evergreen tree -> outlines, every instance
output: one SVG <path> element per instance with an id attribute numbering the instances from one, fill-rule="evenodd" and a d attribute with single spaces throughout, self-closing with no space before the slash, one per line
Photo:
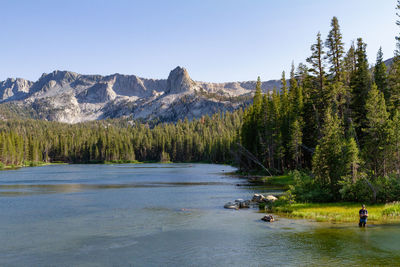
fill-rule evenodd
<path id="1" fill-rule="evenodd" d="M 337 114 L 332 115 L 332 111 L 329 107 L 325 112 L 324 123 L 321 133 L 322 133 L 322 138 L 318 141 L 312 161 L 312 170 L 315 176 L 315 179 L 323 186 L 327 186 L 332 194 L 337 194 L 339 189 L 339 182 L 347 173 L 345 161 L 346 159 L 345 155 L 346 143 L 344 137 L 344 132 Z"/>
<path id="2" fill-rule="evenodd" d="M 281 160 L 281 166 L 282 170 L 286 169 L 289 156 L 288 155 L 288 144 L 290 139 L 291 111 L 290 101 L 289 96 L 285 74 L 283 70 L 281 80 L 282 88 L 280 104 L 281 109 L 280 114 L 281 118 L 280 119 L 280 123 L 281 129 L 280 129 L 282 141 L 281 152 L 283 154 Z"/>
<path id="3" fill-rule="evenodd" d="M 384 93 L 385 101 L 389 102 L 390 97 L 390 93 L 388 89 L 388 84 L 387 69 L 385 64 L 383 61 L 383 55 L 382 48 L 380 47 L 377 54 L 377 58 L 376 63 L 374 69 L 374 81 L 377 86 L 378 90 L 379 90 Z"/>
<path id="4" fill-rule="evenodd" d="M 290 141 L 289 146 L 290 151 L 295 164 L 294 167 L 297 168 L 301 168 L 302 164 L 301 165 L 302 156 L 302 152 L 301 148 L 302 142 L 302 128 L 301 124 L 300 119 L 297 119 L 292 123 L 291 128 L 291 137 Z"/>
<path id="5" fill-rule="evenodd" d="M 400 112 L 396 109 L 393 116 L 393 119 L 390 130 L 390 145 L 392 150 L 392 154 L 393 156 L 391 157 L 392 161 L 392 168 L 399 178 L 400 174 Z"/>
<path id="6" fill-rule="evenodd" d="M 389 71 L 388 78 L 388 89 L 389 101 L 388 105 L 390 110 L 394 113 L 394 111 L 399 109 L 400 107 L 400 55 L 394 58 L 393 63 Z"/>
<path id="7" fill-rule="evenodd" d="M 400 35 L 399 35 L 395 37 L 396 41 L 396 46 L 395 55 L 393 59 L 393 63 L 389 71 L 388 80 L 388 85 L 390 94 L 389 99 L 389 103 L 387 104 L 392 113 L 399 109 L 400 105 Z M 397 1 L 396 9 L 400 11 L 400 0 Z M 396 20 L 396 25 L 400 26 L 400 20 Z M 400 13 L 396 13 L 397 16 L 400 17 Z"/>
<path id="8" fill-rule="evenodd" d="M 326 91 L 325 54 L 324 48 L 320 33 L 318 33 L 316 43 L 311 46 L 311 56 L 306 60 L 310 65 L 309 73 L 303 87 L 304 103 L 304 134 L 303 133 L 304 138 L 303 142 L 305 146 L 309 147 L 310 149 L 315 147 L 317 141 L 320 136 L 320 132 L 323 119 L 323 114 L 325 113 L 327 92 Z M 310 152 L 305 156 L 311 157 Z"/>
<path id="9" fill-rule="evenodd" d="M 359 149 L 355 140 L 352 136 L 348 141 L 346 145 L 345 152 L 345 162 L 346 166 L 345 167 L 348 172 L 348 176 L 352 177 L 351 178 L 351 180 L 354 184 L 357 180 L 359 175 L 358 170 L 360 166 L 361 161 L 359 155 L 360 154 Z"/>
<path id="10" fill-rule="evenodd" d="M 309 70 L 316 78 L 317 84 L 317 88 L 318 96 L 321 96 L 324 87 L 325 81 L 325 69 L 324 56 L 325 54 L 320 32 L 317 35 L 317 39 L 316 43 L 311 46 L 311 51 L 312 53 L 310 57 L 308 57 L 306 61 L 312 66 Z"/>
<path id="11" fill-rule="evenodd" d="M 399 35 L 395 37 L 396 41 L 397 41 L 396 44 L 395 56 L 395 60 L 397 60 L 400 55 L 400 33 Z M 400 10 L 400 0 L 397 0 L 396 10 Z M 400 26 L 400 20 L 397 20 L 396 23 L 397 26 Z M 398 13 L 396 13 L 397 17 L 400 17 L 400 14 Z"/>
<path id="12" fill-rule="evenodd" d="M 292 67 L 290 75 L 290 82 L 289 99 L 290 103 L 291 115 L 292 120 L 295 120 L 297 116 L 300 116 L 302 112 L 303 106 L 303 93 L 301 85 L 300 87 L 297 80 L 295 76 L 295 70 L 294 65 L 292 62 Z"/>
<path id="13" fill-rule="evenodd" d="M 328 35 L 326 42 L 326 47 L 328 48 L 327 57 L 331 65 L 330 72 L 334 80 L 338 82 L 342 80 L 342 63 L 344 52 L 344 45 L 342 41 L 342 35 L 340 29 L 339 23 L 337 17 L 333 17 L 331 23 L 331 29 Z"/>
<path id="14" fill-rule="evenodd" d="M 389 134 L 388 130 L 390 129 L 389 122 L 389 115 L 386 108 L 385 101 L 383 93 L 379 91 L 375 83 L 368 94 L 368 98 L 366 102 L 366 115 L 367 119 L 366 128 L 364 130 L 366 134 L 365 138 L 364 155 L 369 169 L 372 170 L 374 175 L 379 176 L 387 176 L 389 149 Z"/>
<path id="15" fill-rule="evenodd" d="M 289 105 L 289 101 L 288 88 L 286 78 L 285 71 L 282 72 L 281 83 L 281 99 L 282 105 L 281 105 L 283 113 L 286 114 L 288 110 Z"/>
<path id="16" fill-rule="evenodd" d="M 345 86 L 350 86 L 350 84 L 351 78 L 354 73 L 356 70 L 356 50 L 354 44 L 354 42 L 353 41 L 349 49 L 344 58 L 343 65 L 344 71 L 343 75 L 344 75 L 343 79 L 345 84 Z"/>
<path id="17" fill-rule="evenodd" d="M 263 118 L 262 117 L 262 106 L 263 108 L 262 102 L 263 102 L 261 90 L 261 82 L 260 77 L 258 77 L 255 93 L 253 100 L 253 105 L 249 106 L 245 111 L 243 120 L 243 124 L 241 134 L 241 139 L 243 146 L 254 155 L 259 157 L 262 153 L 262 150 L 260 149 L 261 141 L 260 126 L 262 123 Z"/>
<path id="18" fill-rule="evenodd" d="M 366 53 L 366 43 L 365 45 L 360 37 L 357 41 L 356 58 L 356 70 L 352 76 L 350 85 L 352 90 L 352 100 L 350 108 L 351 108 L 352 118 L 354 123 L 357 136 L 359 141 L 361 141 L 363 137 L 362 128 L 366 128 L 366 111 L 365 106 L 368 95 L 371 85 L 371 80 L 367 58 Z"/>

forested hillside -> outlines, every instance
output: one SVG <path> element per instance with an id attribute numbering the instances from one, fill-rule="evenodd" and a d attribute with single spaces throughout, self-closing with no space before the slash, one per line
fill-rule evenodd
<path id="1" fill-rule="evenodd" d="M 367 59 L 366 48 L 367 44 L 360 37 L 346 51 L 338 20 L 335 16 L 331 22 L 331 29 L 325 40 L 318 32 L 306 64 L 299 64 L 296 70 L 292 64 L 288 86 L 284 72 L 282 76 L 282 91 L 262 95 L 258 84 L 252 105 L 245 111 L 241 137 L 243 145 L 252 153 L 272 172 L 277 174 L 299 169 L 311 171 L 309 177 L 298 179 L 297 187 L 292 190 L 305 200 L 332 200 L 343 199 L 354 200 L 363 196 L 379 197 L 379 190 L 386 187 L 393 188 L 397 186 L 396 196 L 388 199 L 397 199 L 400 195 L 399 187 L 400 157 L 400 50 L 397 50 L 389 71 L 384 63 L 382 48 L 377 53 L 376 61 L 371 68 Z M 250 169 L 257 167 L 255 163 L 244 160 L 241 168 Z M 398 48 L 400 48 L 400 41 L 398 37 Z"/>
<path id="2" fill-rule="evenodd" d="M 177 123 L 158 124 L 151 128 L 148 124 L 126 119 L 120 119 L 89 122 L 70 125 L 70 124 L 32 120 L 16 120 L 0 122 L 0 160 L 3 164 L 15 166 L 40 162 L 94 163 L 107 161 L 116 162 L 148 161 L 164 161 L 185 162 L 200 161 L 222 163 L 232 162 L 234 156 L 233 147 L 237 141 L 238 133 L 241 124 L 242 110 L 232 113 L 216 114 L 211 117 L 207 116 L 192 121 L 184 120 Z"/>

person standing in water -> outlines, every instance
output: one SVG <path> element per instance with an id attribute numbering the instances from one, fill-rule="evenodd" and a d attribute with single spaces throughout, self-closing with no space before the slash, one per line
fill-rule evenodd
<path id="1" fill-rule="evenodd" d="M 367 223 L 368 213 L 367 209 L 366 209 L 364 204 L 363 203 L 362 208 L 359 212 L 360 221 L 359 222 L 359 227 L 365 227 L 366 223 Z"/>

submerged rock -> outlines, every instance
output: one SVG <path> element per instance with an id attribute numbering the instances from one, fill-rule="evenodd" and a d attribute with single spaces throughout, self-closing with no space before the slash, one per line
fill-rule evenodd
<path id="1" fill-rule="evenodd" d="M 233 202 L 229 202 L 224 205 L 224 208 L 231 209 L 248 208 L 250 207 L 250 200 L 237 199 Z"/>
<path id="2" fill-rule="evenodd" d="M 249 208 L 250 206 L 250 202 L 249 200 L 243 201 L 243 200 L 239 202 L 239 208 Z"/>
<path id="3" fill-rule="evenodd" d="M 235 202 L 229 202 L 225 204 L 224 207 L 224 208 L 229 209 L 239 209 L 239 203 Z"/>
<path id="4" fill-rule="evenodd" d="M 274 217 L 271 215 L 265 215 L 261 220 L 265 221 L 266 222 L 273 222 L 274 221 Z"/>

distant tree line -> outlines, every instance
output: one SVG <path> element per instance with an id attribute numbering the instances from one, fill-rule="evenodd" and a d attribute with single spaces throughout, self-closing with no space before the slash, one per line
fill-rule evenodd
<path id="1" fill-rule="evenodd" d="M 125 119 L 106 120 L 74 124 L 70 124 L 33 120 L 12 120 L 0 122 L 0 162 L 6 165 L 23 165 L 27 162 L 58 162 L 81 163 L 92 163 L 109 161 L 116 162 L 149 161 L 198 162 L 229 163 L 234 159 L 233 149 L 238 140 L 238 130 L 241 126 L 242 110 L 231 113 L 208 115 L 192 121 L 185 120 L 175 123 L 162 123 L 151 127 L 147 124 Z"/>

